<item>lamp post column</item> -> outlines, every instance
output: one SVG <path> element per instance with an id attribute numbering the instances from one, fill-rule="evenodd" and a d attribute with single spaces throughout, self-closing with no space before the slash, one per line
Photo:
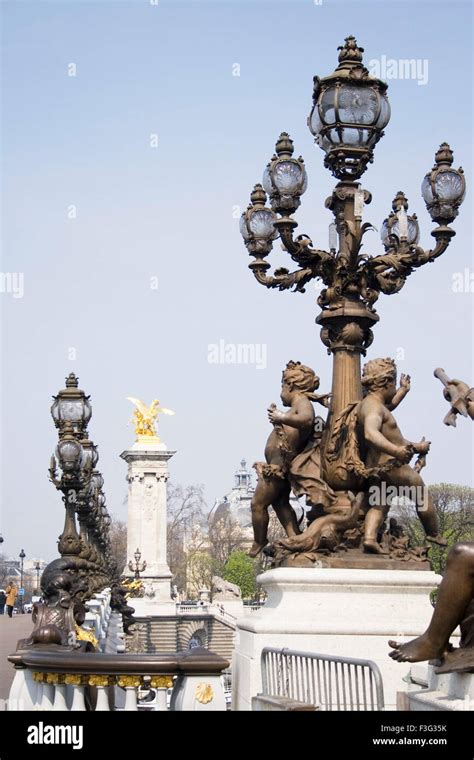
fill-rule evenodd
<path id="1" fill-rule="evenodd" d="M 24 591 L 23 586 L 23 581 L 24 559 L 26 555 L 26 554 L 23 549 L 22 549 L 19 556 L 20 556 L 20 588 L 23 592 Z M 23 594 L 20 594 L 20 612 L 23 613 Z"/>

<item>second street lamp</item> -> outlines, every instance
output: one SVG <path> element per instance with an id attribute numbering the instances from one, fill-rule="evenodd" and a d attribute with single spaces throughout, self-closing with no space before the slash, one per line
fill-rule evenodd
<path id="1" fill-rule="evenodd" d="M 40 591 L 39 573 L 40 573 L 41 566 L 39 561 L 38 560 L 35 564 L 36 576 L 36 595 L 39 595 Z"/>
<path id="2" fill-rule="evenodd" d="M 141 553 L 138 547 L 134 554 L 135 566 L 130 559 L 128 565 L 130 571 L 134 573 L 134 578 L 139 581 L 140 578 L 140 574 L 146 570 L 147 564 L 146 560 L 140 563 L 141 557 Z"/>

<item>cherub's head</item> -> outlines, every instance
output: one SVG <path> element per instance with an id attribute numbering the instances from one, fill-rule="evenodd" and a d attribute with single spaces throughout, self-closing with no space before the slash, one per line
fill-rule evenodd
<path id="1" fill-rule="evenodd" d="M 396 391 L 397 370 L 396 365 L 394 360 L 390 358 L 379 358 L 370 361 L 365 364 L 362 375 L 362 384 L 365 396 L 371 392 L 383 390 L 385 401 L 391 401 Z"/>
<path id="2" fill-rule="evenodd" d="M 295 393 L 299 393 L 305 395 L 311 399 L 315 390 L 319 387 L 319 379 L 311 368 L 298 362 L 290 361 L 286 367 L 282 374 L 282 384 L 281 397 L 282 403 L 286 406 L 291 406 L 292 400 Z"/>

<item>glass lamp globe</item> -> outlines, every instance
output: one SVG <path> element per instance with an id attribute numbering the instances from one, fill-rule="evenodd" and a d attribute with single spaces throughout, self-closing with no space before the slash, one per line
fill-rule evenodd
<path id="1" fill-rule="evenodd" d="M 262 182 L 264 190 L 268 193 L 272 209 L 278 213 L 285 214 L 293 214 L 300 204 L 300 197 L 307 188 L 307 174 L 302 157 L 292 158 L 293 150 L 293 142 L 288 134 L 284 132 L 280 136 L 276 144 L 276 152 L 265 169 Z"/>
<path id="2" fill-rule="evenodd" d="M 66 387 L 55 396 L 51 409 L 51 413 L 56 427 L 61 430 L 66 423 L 71 423 L 73 427 L 74 432 L 77 433 L 85 431 L 92 415 L 92 410 L 89 398 L 82 390 L 78 389 L 78 379 L 73 372 L 66 379 Z"/>
<path id="3" fill-rule="evenodd" d="M 241 233 L 249 253 L 265 255 L 270 252 L 273 240 L 278 236 L 278 232 L 274 226 L 277 217 L 273 211 L 265 206 L 266 199 L 266 195 L 261 185 L 257 184 L 251 195 L 251 202 L 244 213 L 241 216 L 239 225 Z"/>
<path id="4" fill-rule="evenodd" d="M 383 134 L 383 130 L 390 120 L 390 105 L 386 95 L 387 85 L 379 79 L 372 77 L 362 63 L 363 48 L 359 47 L 354 37 L 349 36 L 340 48 L 339 65 L 333 74 L 323 78 L 314 77 L 313 107 L 308 120 L 309 129 L 315 137 L 315 141 L 326 153 L 325 164 L 339 180 L 354 180 L 359 178 L 373 159 L 373 149 Z"/>
<path id="5" fill-rule="evenodd" d="M 424 177 L 421 189 L 422 195 L 432 219 L 440 224 L 448 224 L 456 218 L 459 208 L 465 198 L 466 186 L 464 174 L 461 167 L 457 170 L 452 168 L 453 158 L 453 153 L 447 143 L 443 143 L 437 152 L 435 158 L 435 164 L 432 170 Z"/>

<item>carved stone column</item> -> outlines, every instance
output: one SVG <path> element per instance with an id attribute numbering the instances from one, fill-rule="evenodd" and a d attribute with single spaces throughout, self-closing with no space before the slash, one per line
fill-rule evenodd
<path id="1" fill-rule="evenodd" d="M 168 450 L 165 444 L 150 436 L 149 438 L 143 437 L 120 455 L 128 464 L 127 480 L 129 484 L 128 503 L 127 563 L 123 574 L 133 577 L 133 572 L 128 569 L 128 561 L 132 559 L 137 548 L 141 553 L 141 560 L 146 562 L 146 569 L 139 575 L 145 587 L 144 601 L 149 605 L 171 602 L 171 592 L 170 581 L 172 576 L 167 561 L 167 481 L 169 476 L 168 462 L 175 452 Z M 143 600 L 133 599 L 133 607 Z"/>

